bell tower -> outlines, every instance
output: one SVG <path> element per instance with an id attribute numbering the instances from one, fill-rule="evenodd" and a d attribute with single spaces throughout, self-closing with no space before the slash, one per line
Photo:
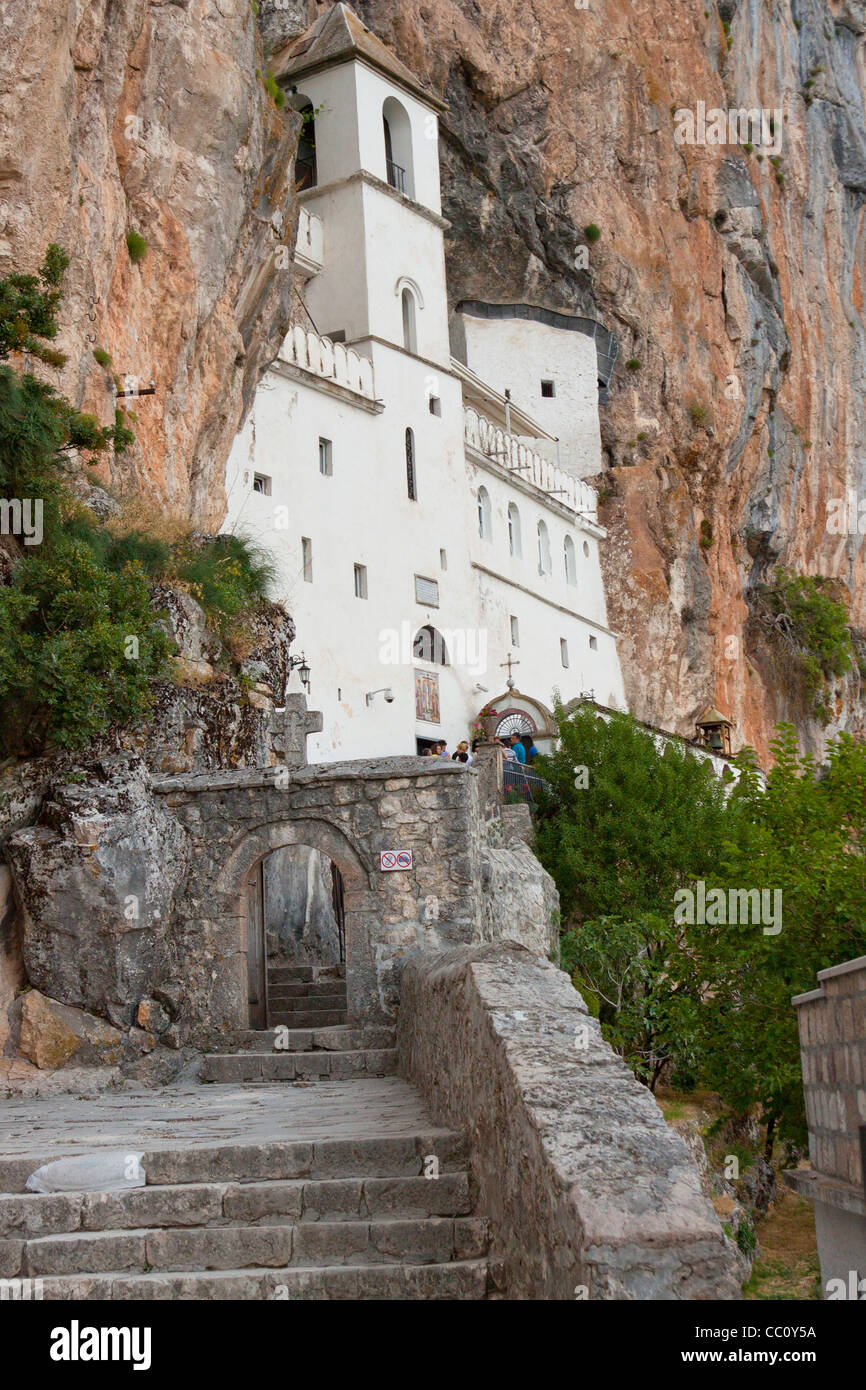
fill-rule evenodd
<path id="1" fill-rule="evenodd" d="M 300 203 L 323 220 L 325 240 L 324 268 L 307 289 L 307 306 L 319 332 L 353 343 L 363 352 L 374 342 L 389 344 L 446 368 L 450 359 L 443 233 L 446 225 L 441 215 L 438 148 L 438 115 L 446 108 L 361 21 L 349 6 L 340 2 L 321 15 L 312 27 L 274 56 L 273 71 L 289 102 L 305 119 L 297 160 Z"/>

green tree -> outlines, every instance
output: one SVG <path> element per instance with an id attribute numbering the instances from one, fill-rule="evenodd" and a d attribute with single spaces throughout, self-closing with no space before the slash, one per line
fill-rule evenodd
<path id="1" fill-rule="evenodd" d="M 769 1161 L 776 1136 L 798 1146 L 805 1143 L 806 1133 L 796 1016 L 791 997 L 815 988 L 817 972 L 866 952 L 866 746 L 844 734 L 830 743 L 823 767 L 798 754 L 794 726 L 781 725 L 772 747 L 775 760 L 764 790 L 756 776 L 745 776 L 730 801 L 729 831 L 714 882 L 729 890 L 763 890 L 781 893 L 781 930 L 765 932 L 765 924 L 689 925 L 672 974 L 672 1023 L 692 1051 L 703 1083 L 715 1089 L 733 1112 L 742 1113 L 759 1104 L 765 1126 L 765 1155 Z"/>
<path id="2" fill-rule="evenodd" d="M 673 743 L 660 748 L 649 732 L 629 716 L 615 713 L 602 720 L 589 705 L 568 713 L 557 704 L 560 744 L 554 755 L 539 759 L 537 766 L 550 787 L 539 807 L 535 849 L 560 891 L 564 928 L 563 959 L 602 1024 L 606 1037 L 652 1087 L 668 1061 L 686 1061 L 669 1021 L 672 999 L 671 963 L 680 948 L 682 933 L 673 920 L 674 892 L 692 878 L 711 873 L 725 836 L 726 810 L 724 789 L 707 762 Z"/>

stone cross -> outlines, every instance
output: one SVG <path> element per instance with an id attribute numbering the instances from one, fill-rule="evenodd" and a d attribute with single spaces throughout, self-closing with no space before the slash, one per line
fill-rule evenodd
<path id="1" fill-rule="evenodd" d="M 305 694 L 298 692 L 294 692 L 285 696 L 285 706 L 282 718 L 282 742 L 284 746 L 284 760 L 287 766 L 300 767 L 307 765 L 306 741 L 309 735 L 323 730 L 323 714 L 319 711 L 308 711 Z"/>

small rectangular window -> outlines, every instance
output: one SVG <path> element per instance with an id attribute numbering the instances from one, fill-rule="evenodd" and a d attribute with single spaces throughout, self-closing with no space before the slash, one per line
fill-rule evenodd
<path id="1" fill-rule="evenodd" d="M 430 414 L 441 418 L 442 411 L 441 408 L 441 398 L 432 395 L 429 399 L 429 410 Z"/>
<path id="2" fill-rule="evenodd" d="M 271 477 L 263 474 L 255 473 L 253 479 L 253 491 L 262 495 L 271 496 Z"/>
<path id="3" fill-rule="evenodd" d="M 363 599 L 368 598 L 367 585 L 367 569 L 365 565 L 354 564 L 354 592 L 356 597 Z"/>
<path id="4" fill-rule="evenodd" d="M 415 594 L 417 602 L 425 606 L 439 607 L 439 587 L 437 581 L 424 577 L 415 575 Z"/>
<path id="5" fill-rule="evenodd" d="M 447 570 L 448 567 L 447 562 L 447 551 L 444 549 L 440 549 L 440 566 L 443 571 Z"/>
<path id="6" fill-rule="evenodd" d="M 589 638 L 589 645 L 592 650 L 597 650 L 597 638 L 592 635 Z"/>
<path id="7" fill-rule="evenodd" d="M 302 537 L 301 543 L 302 549 L 302 561 L 303 581 L 307 583 L 312 583 L 313 579 L 312 564 L 312 544 L 310 538 Z"/>
<path id="8" fill-rule="evenodd" d="M 319 469 L 321 474 L 325 476 L 333 476 L 333 446 L 331 440 L 319 437 Z"/>
<path id="9" fill-rule="evenodd" d="M 519 625 L 517 617 L 512 615 L 510 618 L 510 624 L 511 642 L 514 647 L 519 647 L 520 643 L 519 636 Z"/>
<path id="10" fill-rule="evenodd" d="M 346 333 L 345 329 L 340 329 L 328 333 L 323 336 L 327 337 L 332 343 L 345 343 L 346 339 Z"/>
<path id="11" fill-rule="evenodd" d="M 555 383 L 551 380 L 541 380 L 541 395 L 545 398 L 551 398 L 555 397 Z"/>
<path id="12" fill-rule="evenodd" d="M 569 666 L 569 657 L 567 639 L 560 639 L 561 661 L 562 667 L 567 669 Z"/>

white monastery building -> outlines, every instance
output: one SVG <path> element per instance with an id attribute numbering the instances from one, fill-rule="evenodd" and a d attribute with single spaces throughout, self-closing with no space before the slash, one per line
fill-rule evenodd
<path id="1" fill-rule="evenodd" d="M 449 320 L 438 160 L 438 115 L 444 108 L 344 4 L 337 4 L 274 59 L 273 73 L 305 120 L 298 162 L 301 210 L 295 269 L 299 285 L 297 317 L 266 375 L 227 465 L 228 529 L 240 532 L 272 552 L 278 575 L 275 596 L 287 604 L 311 673 L 310 693 L 325 725 L 307 744 L 312 761 L 414 753 L 441 737 L 450 751 L 471 734 L 481 709 L 494 707 L 502 730 L 532 735 L 541 750 L 553 732 L 550 706 L 556 689 L 565 702 L 586 692 L 610 707 L 626 709 L 615 636 L 607 625 L 599 552 L 606 533 L 598 523 L 596 492 L 582 479 L 601 470 L 598 400 L 612 361 L 610 334 L 591 321 L 530 306 L 464 303 Z"/>

